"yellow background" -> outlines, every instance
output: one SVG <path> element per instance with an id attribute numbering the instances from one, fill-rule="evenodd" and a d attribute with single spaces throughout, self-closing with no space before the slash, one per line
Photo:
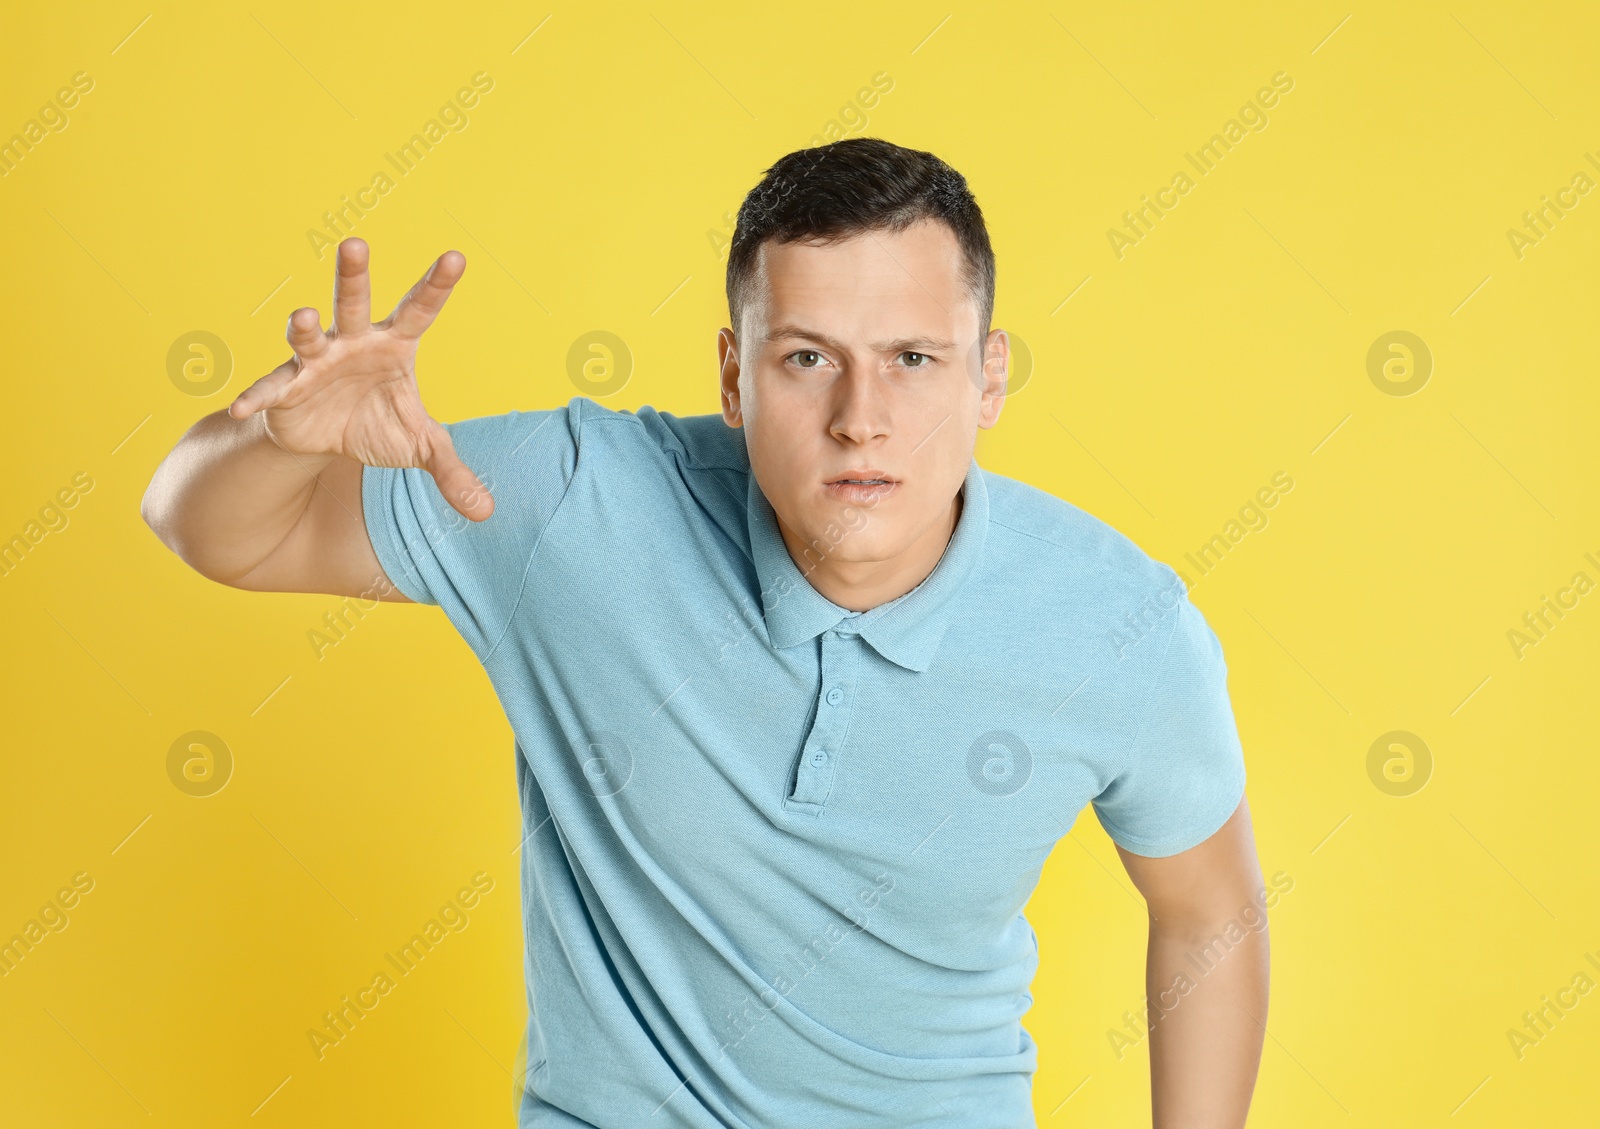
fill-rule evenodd
<path id="1" fill-rule="evenodd" d="M 387 310 L 438 252 L 459 247 L 470 267 L 418 363 L 425 401 L 444 420 L 566 403 L 568 345 L 594 328 L 625 338 L 636 369 L 610 406 L 715 411 L 714 334 L 726 318 L 715 233 L 772 159 L 811 142 L 879 71 L 894 85 L 853 129 L 938 153 L 967 175 L 988 217 L 999 261 L 998 322 L 1028 343 L 1036 366 L 978 452 L 983 465 L 1067 497 L 1178 568 L 1280 470 L 1295 487 L 1194 591 L 1228 657 L 1263 868 L 1294 879 L 1273 914 L 1274 991 L 1253 1126 L 1576 1125 L 1595 1108 L 1600 996 L 1588 996 L 1519 1060 L 1505 1034 L 1598 954 L 1595 717 L 1600 595 L 1589 595 L 1519 660 L 1505 634 L 1581 569 L 1600 582 L 1595 338 L 1600 195 L 1589 195 L 1519 260 L 1505 233 L 1600 153 L 1595 9 L 1570 4 L 1117 6 L 813 4 L 784 11 L 670 2 L 654 7 L 336 4 L 16 6 L 5 15 L 0 139 L 12 136 L 79 70 L 95 87 L 0 184 L 6 412 L 0 425 L 0 536 L 8 540 L 81 471 L 96 485 L 0 584 L 5 650 L 0 941 L 80 871 L 96 882 L 69 920 L 0 981 L 0 1121 L 13 1126 L 507 1125 L 524 1009 L 511 734 L 483 672 L 438 610 L 383 605 L 319 660 L 307 639 L 336 598 L 244 593 L 203 581 L 156 541 L 137 513 L 151 471 L 185 428 L 281 361 L 286 314 L 328 300 L 332 269 L 305 237 L 479 70 L 494 89 L 355 229 L 372 244 L 376 309 Z M 1109 842 L 1087 812 L 1053 857 L 1030 909 L 1044 956 L 1027 1025 L 1042 1048 L 1034 1092 L 1043 1126 L 1148 1125 L 1146 1050 L 1115 1057 L 1107 1033 L 1141 1005 L 1145 919 Z M 480 870 L 496 882 L 470 921 L 319 1062 L 305 1034 Z M 1295 81 L 1269 118 L 1120 260 L 1105 235 L 1280 70 Z M 166 776 L 167 746 L 192 729 L 222 736 L 237 762 L 228 786 L 207 799 L 182 794 Z M 1394 729 L 1417 734 L 1432 752 L 1432 779 L 1409 797 L 1385 795 L 1367 775 L 1368 746 Z M 197 398 L 168 379 L 168 346 L 193 329 L 220 335 L 235 361 L 225 390 Z M 1398 328 L 1428 342 L 1435 369 L 1416 395 L 1386 395 L 1367 376 L 1368 346 Z"/>

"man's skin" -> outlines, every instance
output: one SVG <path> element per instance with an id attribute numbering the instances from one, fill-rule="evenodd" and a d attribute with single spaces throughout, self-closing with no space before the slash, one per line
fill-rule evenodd
<path id="1" fill-rule="evenodd" d="M 764 244 L 739 327 L 718 332 L 723 418 L 744 430 L 753 473 L 776 514 L 790 554 L 818 592 L 847 610 L 864 611 L 910 591 L 936 567 L 960 516 L 959 492 L 980 429 L 995 426 L 1003 404 L 1009 342 L 1004 330 L 980 331 L 980 303 L 962 276 L 960 249 L 949 226 L 924 220 L 899 232 L 872 231 L 828 244 Z M 338 249 L 333 324 L 324 333 L 316 309 L 300 308 L 288 320 L 292 358 L 190 429 L 157 470 L 143 500 L 143 517 L 165 544 L 209 579 L 245 590 L 359 595 L 409 603 L 384 575 L 365 531 L 360 485 L 362 465 L 422 467 L 455 510 L 473 521 L 490 520 L 494 501 L 422 405 L 414 368 L 417 341 L 437 316 L 466 267 L 460 252 L 444 253 L 387 318 L 371 323 L 367 244 L 353 237 Z M 1268 1000 L 1269 935 L 1252 931 L 1182 994 L 1173 985 L 1195 970 L 1187 959 L 1253 902 L 1263 885 L 1246 801 L 1206 842 L 1168 858 L 1146 858 L 1118 849 L 1124 868 L 1147 902 L 1150 917 L 1146 979 L 1154 1129 L 1236 1129 L 1244 1124 L 1261 1055 Z M 845 489 L 827 484 L 865 470 L 890 484 Z"/>

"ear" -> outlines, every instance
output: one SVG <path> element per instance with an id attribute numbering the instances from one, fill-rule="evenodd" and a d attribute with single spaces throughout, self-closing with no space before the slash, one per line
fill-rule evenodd
<path id="1" fill-rule="evenodd" d="M 739 349 L 733 330 L 725 327 L 719 331 L 717 341 L 718 359 L 720 371 L 721 401 L 723 418 L 729 427 L 737 428 L 742 426 L 743 419 L 739 385 L 740 368 Z"/>
<path id="2" fill-rule="evenodd" d="M 1004 404 L 1010 373 L 1010 354 L 1008 333 L 1002 329 L 994 329 L 988 334 L 985 343 L 982 371 L 984 379 L 978 421 L 979 427 L 985 429 L 992 428 L 997 422 Z"/>

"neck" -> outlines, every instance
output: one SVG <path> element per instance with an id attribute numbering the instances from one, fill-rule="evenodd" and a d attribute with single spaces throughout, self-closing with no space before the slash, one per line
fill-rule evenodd
<path id="1" fill-rule="evenodd" d="M 958 491 L 944 516 L 893 559 L 878 561 L 854 561 L 838 559 L 837 554 L 810 561 L 805 556 L 807 545 L 804 539 L 778 519 L 779 530 L 791 557 L 813 588 L 830 601 L 851 611 L 864 612 L 906 594 L 926 579 L 938 564 L 954 533 L 964 505 L 963 493 Z"/>

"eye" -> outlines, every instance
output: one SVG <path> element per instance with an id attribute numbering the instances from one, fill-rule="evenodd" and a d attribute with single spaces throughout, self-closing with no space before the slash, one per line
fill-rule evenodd
<path id="1" fill-rule="evenodd" d="M 818 367 L 823 359 L 821 354 L 812 350 L 802 350 L 791 354 L 786 359 L 793 360 L 797 358 L 811 358 L 811 362 L 797 362 L 797 367 L 806 369 Z"/>
<path id="2" fill-rule="evenodd" d="M 911 351 L 906 351 L 901 354 L 901 358 L 907 358 L 907 367 L 914 368 L 926 367 L 933 359 L 927 355 Z"/>

